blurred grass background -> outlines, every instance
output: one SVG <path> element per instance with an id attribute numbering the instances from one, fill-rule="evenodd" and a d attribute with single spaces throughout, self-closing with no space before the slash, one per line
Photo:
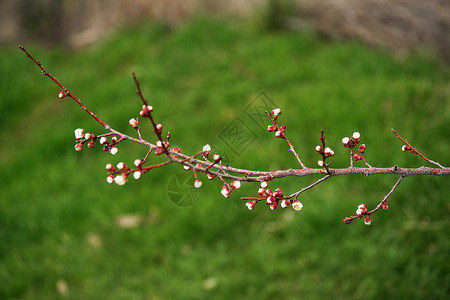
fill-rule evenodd
<path id="1" fill-rule="evenodd" d="M 374 214 L 372 226 L 366 226 L 360 221 L 346 226 L 341 220 L 354 212 L 360 203 L 376 206 L 397 180 L 396 176 L 350 176 L 334 178 L 302 195 L 304 210 L 295 214 L 291 209 L 271 211 L 264 205 L 257 205 L 254 211 L 248 211 L 240 197 L 256 195 L 257 185 L 245 184 L 227 200 L 220 195 L 221 182 L 204 182 L 198 202 L 187 208 L 177 207 L 168 200 L 167 187 L 172 177 L 183 172 L 180 166 L 171 166 L 153 170 L 139 181 L 131 180 L 124 186 L 107 185 L 105 163 L 123 161 L 129 164 L 146 154 L 146 148 L 123 143 L 115 157 L 97 147 L 75 153 L 73 130 L 79 127 L 97 134 L 103 133 L 102 129 L 72 102 L 58 100 L 59 89 L 48 79 L 40 76 L 37 67 L 14 46 L 1 48 L 0 83 L 0 166 L 0 295 L 2 299 L 237 299 L 329 299 L 445 299 L 450 293 L 448 177 L 407 177 L 391 197 L 389 210 Z M 313 32 L 272 31 L 259 23 L 231 22 L 209 18 L 194 18 L 175 30 L 161 23 L 145 21 L 118 30 L 88 48 L 72 51 L 62 47 L 47 48 L 37 44 L 23 45 L 89 107 L 115 129 L 134 134 L 127 121 L 141 109 L 130 72 L 136 72 L 146 97 L 155 108 L 155 117 L 171 134 L 172 145 L 181 147 L 185 154 L 194 154 L 205 144 L 213 140 L 263 92 L 284 111 L 279 121 L 287 126 L 287 134 L 308 166 L 314 166 L 319 157 L 313 148 L 319 143 L 320 130 L 324 128 L 327 142 L 336 152 L 334 167 L 347 167 L 349 154 L 340 144 L 342 138 L 358 130 L 367 146 L 367 159 L 374 166 L 394 166 L 416 167 L 427 164 L 419 158 L 400 152 L 401 144 L 389 130 L 394 128 L 431 158 L 449 166 L 450 91 L 448 65 L 421 50 L 401 57 L 368 47 L 356 41 L 333 41 Z M 235 166 L 251 169 L 273 170 L 297 167 L 296 161 L 284 143 L 263 130 L 255 131 L 256 139 L 238 155 L 228 150 L 227 155 Z M 318 178 L 287 178 L 269 186 L 292 193 Z M 153 140 L 149 124 L 143 133 Z M 123 226 L 128 219 L 132 226 Z"/>

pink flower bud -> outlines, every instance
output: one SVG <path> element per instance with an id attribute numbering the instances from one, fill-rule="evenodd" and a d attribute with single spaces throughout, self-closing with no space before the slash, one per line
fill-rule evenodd
<path id="1" fill-rule="evenodd" d="M 371 217 L 369 216 L 371 215 L 367 215 L 365 219 L 364 218 L 364 223 L 367 225 L 371 225 L 372 221 Z"/>
<path id="2" fill-rule="evenodd" d="M 334 152 L 330 147 L 326 147 L 324 151 L 324 152 L 326 156 L 326 157 L 333 156 L 334 156 Z"/>
<path id="3" fill-rule="evenodd" d="M 94 140 L 90 140 L 88 143 L 88 147 L 90 148 L 94 148 L 95 144 L 95 141 Z"/>
<path id="4" fill-rule="evenodd" d="M 249 201 L 245 203 L 247 204 L 246 205 L 249 210 L 253 210 L 257 202 L 258 201 Z"/>
<path id="5" fill-rule="evenodd" d="M 274 202 L 276 202 L 276 198 L 273 196 L 271 195 L 267 197 L 266 200 L 266 204 L 270 204 L 269 205 L 273 203 Z"/>
<path id="6" fill-rule="evenodd" d="M 389 206 L 388 205 L 387 201 L 385 201 L 381 204 L 381 208 L 385 210 L 388 209 Z"/>
<path id="7" fill-rule="evenodd" d="M 291 203 L 291 201 L 289 200 L 282 200 L 281 203 L 281 207 L 284 208 L 288 207 Z"/>
<path id="8" fill-rule="evenodd" d="M 77 140 L 79 139 L 83 139 L 85 135 L 84 134 L 84 129 L 78 128 L 74 131 L 75 135 L 75 136 Z"/>
<path id="9" fill-rule="evenodd" d="M 325 166 L 324 165 L 324 161 L 322 160 L 318 160 L 317 164 L 321 167 Z"/>
<path id="10" fill-rule="evenodd" d="M 342 142 L 345 148 L 346 147 L 350 147 L 350 139 L 348 137 L 344 137 L 342 140 Z"/>
<path id="11" fill-rule="evenodd" d="M 114 166 L 110 163 L 109 162 L 106 166 L 106 170 L 111 172 L 115 171 L 115 170 Z"/>
<path id="12" fill-rule="evenodd" d="M 143 171 L 135 171 L 133 174 L 134 179 L 135 179 L 137 180 L 141 178 L 142 172 Z"/>
<path id="13" fill-rule="evenodd" d="M 264 188 L 260 188 L 258 191 L 258 195 L 262 197 L 266 197 L 268 196 L 265 189 Z"/>
<path id="14" fill-rule="evenodd" d="M 185 171 L 187 171 L 191 169 L 191 167 L 187 165 L 184 165 L 183 167 Z"/>
<path id="15" fill-rule="evenodd" d="M 95 137 L 95 135 L 89 132 L 85 134 L 85 138 L 87 139 L 91 139 Z"/>
<path id="16" fill-rule="evenodd" d="M 277 108 L 272 110 L 273 118 L 276 120 L 281 113 L 282 112 L 280 108 Z"/>
<path id="17" fill-rule="evenodd" d="M 111 141 L 113 144 L 117 142 L 117 140 L 118 140 L 116 136 L 113 136 L 111 139 Z"/>
<path id="18" fill-rule="evenodd" d="M 297 211 L 299 211 L 303 208 L 303 204 L 298 200 L 294 200 L 292 203 L 292 208 Z"/>
<path id="19" fill-rule="evenodd" d="M 197 178 L 194 182 L 194 187 L 196 188 L 200 188 L 202 185 L 202 181 L 201 181 L 198 179 Z"/>
<path id="20" fill-rule="evenodd" d="M 353 219 L 352 219 L 348 217 L 347 216 L 344 220 L 345 224 L 350 224 L 351 223 Z"/>
<path id="21" fill-rule="evenodd" d="M 322 151 L 322 147 L 319 145 L 317 145 L 315 149 L 316 152 L 321 153 Z"/>
<path id="22" fill-rule="evenodd" d="M 356 140 L 360 139 L 360 133 L 358 132 L 354 132 L 352 136 L 353 139 Z"/>
<path id="23" fill-rule="evenodd" d="M 277 128 L 276 125 L 272 124 L 270 125 L 268 125 L 267 130 L 267 131 L 271 132 L 276 131 Z"/>
<path id="24" fill-rule="evenodd" d="M 361 144 L 359 147 L 359 150 L 361 154 L 364 154 L 366 147 L 366 145 L 365 144 Z"/>
<path id="25" fill-rule="evenodd" d="M 354 154 L 353 158 L 354 158 L 355 161 L 361 160 L 362 158 L 363 157 L 359 154 Z"/>
<path id="26" fill-rule="evenodd" d="M 147 104 L 146 109 L 148 112 L 152 112 L 153 110 L 153 106 L 149 105 L 148 106 Z"/>
<path id="27" fill-rule="evenodd" d="M 142 165 L 142 159 L 135 159 L 134 162 L 134 166 L 138 168 L 140 168 Z"/>
<path id="28" fill-rule="evenodd" d="M 68 96 L 68 94 L 64 92 L 60 92 L 58 95 L 59 98 L 62 99 Z"/>
<path id="29" fill-rule="evenodd" d="M 359 204 L 357 211 L 356 209 L 356 214 L 359 216 L 365 215 L 366 214 L 368 210 L 365 204 L 361 204 L 360 206 Z"/>
<path id="30" fill-rule="evenodd" d="M 273 201 L 275 202 L 270 203 L 270 209 L 275 210 L 276 209 L 278 205 L 278 201 Z"/>
<path id="31" fill-rule="evenodd" d="M 107 183 L 112 184 L 114 181 L 114 176 L 112 175 L 108 175 L 106 179 Z"/>
<path id="32" fill-rule="evenodd" d="M 278 188 L 273 192 L 273 196 L 277 198 L 279 198 L 283 197 L 283 194 L 281 189 L 279 188 Z"/>
<path id="33" fill-rule="evenodd" d="M 159 139 L 156 143 L 156 144 L 158 148 L 162 148 L 162 143 Z"/>
<path id="34" fill-rule="evenodd" d="M 162 124 L 157 124 L 156 127 L 156 131 L 159 133 L 161 133 L 163 128 Z"/>
<path id="35" fill-rule="evenodd" d="M 178 147 L 174 147 L 173 150 L 173 152 L 178 153 L 180 152 L 180 148 Z"/>
<path id="36" fill-rule="evenodd" d="M 123 171 L 127 169 L 127 167 L 124 162 L 120 162 L 117 164 L 117 168 L 121 171 Z"/>
<path id="37" fill-rule="evenodd" d="M 160 155 L 164 153 L 164 150 L 160 148 L 157 148 L 154 153 L 156 155 Z"/>
<path id="38" fill-rule="evenodd" d="M 100 143 L 101 145 L 105 145 L 109 143 L 106 137 L 101 137 L 100 139 Z"/>
<path id="39" fill-rule="evenodd" d="M 139 126 L 139 122 L 135 119 L 133 118 L 129 120 L 129 125 L 135 129 L 137 129 Z"/>
<path id="40" fill-rule="evenodd" d="M 268 185 L 266 181 L 262 181 L 260 184 L 260 187 L 263 188 L 267 188 Z"/>
<path id="41" fill-rule="evenodd" d="M 208 179 L 211 180 L 215 178 L 215 175 L 213 174 L 208 173 L 207 176 Z"/>
<path id="42" fill-rule="evenodd" d="M 221 190 L 221 194 L 226 198 L 229 198 L 230 197 L 230 193 L 227 187 L 224 185 Z"/>
<path id="43" fill-rule="evenodd" d="M 279 130 L 275 132 L 275 137 L 280 138 L 284 137 L 284 135 L 283 131 Z"/>
<path id="44" fill-rule="evenodd" d="M 213 160 L 214 162 L 218 162 L 220 159 L 220 155 L 218 154 L 214 154 L 213 156 Z"/>
<path id="45" fill-rule="evenodd" d="M 203 147 L 203 151 L 206 156 L 209 155 L 209 154 L 211 150 L 211 148 L 209 144 L 207 144 Z"/>
<path id="46" fill-rule="evenodd" d="M 241 184 L 241 182 L 239 181 L 235 181 L 237 180 L 234 181 L 230 184 L 233 188 L 238 189 L 240 188 Z"/>
<path id="47" fill-rule="evenodd" d="M 114 146 L 109 149 L 111 150 L 109 150 L 112 155 L 114 155 L 118 153 L 118 148 Z"/>
<path id="48" fill-rule="evenodd" d="M 83 143 L 76 143 L 74 147 L 76 151 L 82 151 L 83 149 Z"/>
<path id="49" fill-rule="evenodd" d="M 412 150 L 410 149 L 412 148 L 406 145 L 403 145 L 402 147 L 402 151 L 405 152 Z"/>
<path id="50" fill-rule="evenodd" d="M 268 174 L 265 178 L 266 181 L 270 181 L 274 178 L 272 174 Z"/>

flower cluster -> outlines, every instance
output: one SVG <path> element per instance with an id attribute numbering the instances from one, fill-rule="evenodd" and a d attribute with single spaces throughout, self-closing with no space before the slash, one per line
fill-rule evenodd
<path id="1" fill-rule="evenodd" d="M 360 133 L 358 132 L 354 132 L 351 138 L 347 137 L 344 137 L 342 140 L 342 144 L 343 142 L 344 147 L 354 148 L 360 141 Z"/>
<path id="2" fill-rule="evenodd" d="M 84 129 L 78 128 L 73 132 L 75 133 L 76 143 L 74 147 L 76 151 L 82 151 L 86 143 L 89 148 L 93 148 L 97 139 L 100 138 L 99 141 L 100 144 L 103 145 L 103 150 L 109 152 L 114 155 L 118 152 L 118 148 L 115 145 L 120 142 L 115 135 L 111 137 L 111 144 L 107 139 L 106 135 L 97 136 L 89 132 L 84 133 Z"/>
<path id="3" fill-rule="evenodd" d="M 258 191 L 258 195 L 262 198 L 255 198 L 252 200 L 247 202 L 246 205 L 249 210 L 253 210 L 256 204 L 260 201 L 265 200 L 266 205 L 269 205 L 270 209 L 275 210 L 280 203 L 281 208 L 286 208 L 291 205 L 295 211 L 300 211 L 303 207 L 303 205 L 298 199 L 294 200 L 290 200 L 289 197 L 284 196 L 282 191 L 280 188 L 276 188 L 273 192 L 270 188 L 269 190 L 267 181 L 261 181 L 259 190 Z"/>
<path id="4" fill-rule="evenodd" d="M 320 140 L 322 144 L 323 145 L 317 145 L 315 149 L 315 151 L 319 153 L 322 157 L 322 158 L 320 161 L 319 159 L 317 163 L 320 167 L 324 167 L 327 168 L 330 164 L 331 162 L 327 164 L 326 161 L 327 158 L 334 156 L 334 152 L 331 148 L 326 146 L 324 132 L 322 129 L 320 136 Z"/>
<path id="5" fill-rule="evenodd" d="M 275 132 L 275 137 L 280 138 L 284 138 L 285 136 L 286 125 L 278 126 L 278 124 L 276 122 L 277 119 L 280 114 L 281 116 L 281 112 L 282 112 L 280 108 L 277 108 L 272 110 L 271 114 L 269 114 L 269 116 L 272 120 L 275 123 L 273 124 L 268 125 L 267 130 L 267 131 L 271 132 Z"/>

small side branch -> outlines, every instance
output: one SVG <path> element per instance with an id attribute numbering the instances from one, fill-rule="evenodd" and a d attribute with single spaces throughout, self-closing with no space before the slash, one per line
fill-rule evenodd
<path id="1" fill-rule="evenodd" d="M 398 138 L 399 139 L 403 141 L 407 146 L 403 146 L 402 150 L 405 151 L 409 151 L 413 154 L 417 154 L 418 155 L 428 162 L 436 165 L 440 167 L 441 168 L 445 168 L 439 163 L 434 161 L 427 158 L 414 147 L 405 139 L 400 136 L 392 127 L 391 130 Z"/>

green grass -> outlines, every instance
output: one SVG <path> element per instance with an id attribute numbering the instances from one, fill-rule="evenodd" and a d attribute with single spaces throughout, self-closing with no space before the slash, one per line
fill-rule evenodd
<path id="1" fill-rule="evenodd" d="M 175 207 L 167 198 L 167 186 L 172 177 L 183 172 L 178 165 L 154 170 L 138 181 L 130 181 L 125 186 L 107 185 L 104 167 L 107 162 L 132 164 L 134 159 L 145 155 L 146 148 L 124 143 L 115 157 L 97 148 L 74 152 L 73 129 L 81 127 L 100 135 L 102 128 L 71 102 L 57 99 L 58 89 L 17 48 L 1 49 L 0 82 L 0 241 L 0 298 L 5 299 L 267 299 L 441 299 L 448 297 L 450 284 L 448 200 L 450 192 L 448 178 L 422 177 L 406 178 L 391 197 L 389 210 L 374 214 L 372 226 L 366 226 L 360 221 L 346 226 L 341 220 L 354 212 L 359 203 L 376 206 L 397 180 L 394 176 L 349 176 L 332 179 L 303 194 L 304 209 L 298 213 L 288 210 L 271 211 L 263 204 L 250 213 L 239 197 L 256 195 L 257 185 L 245 184 L 227 200 L 220 195 L 220 182 L 204 182 L 198 203 L 188 208 Z M 251 122 L 243 110 L 263 91 L 283 112 L 279 121 L 287 126 L 287 133 L 306 164 L 313 167 L 319 157 L 314 150 L 319 141 L 320 128 L 325 130 L 327 143 L 336 151 L 334 167 L 347 167 L 349 153 L 339 144 L 342 138 L 358 130 L 367 146 L 367 158 L 373 166 L 422 166 L 427 162 L 400 151 L 401 144 L 389 130 L 393 127 L 431 158 L 449 166 L 450 91 L 448 70 L 421 54 L 398 59 L 354 42 L 328 42 L 317 36 L 288 32 L 262 33 L 243 26 L 198 19 L 175 31 L 153 24 L 142 24 L 107 37 L 96 46 L 76 52 L 25 45 L 58 79 L 113 128 L 133 134 L 127 121 L 138 114 L 140 105 L 131 76 L 136 71 L 144 92 L 155 109 L 155 117 L 171 134 L 172 145 L 179 145 L 184 153 L 194 154 L 210 141 L 221 147 L 233 165 L 244 168 L 270 170 L 299 167 L 285 144 Z M 218 136 L 237 117 L 249 124 L 257 138 L 238 154 L 226 147 Z M 287 194 L 313 182 L 315 178 L 289 178 L 278 183 Z M 132 213 L 143 218 L 141 226 L 126 229 L 117 226 L 117 217 Z M 62 281 L 68 285 L 67 296 L 58 293 L 57 284 Z M 153 141 L 149 125 L 143 125 L 145 137 Z"/>

